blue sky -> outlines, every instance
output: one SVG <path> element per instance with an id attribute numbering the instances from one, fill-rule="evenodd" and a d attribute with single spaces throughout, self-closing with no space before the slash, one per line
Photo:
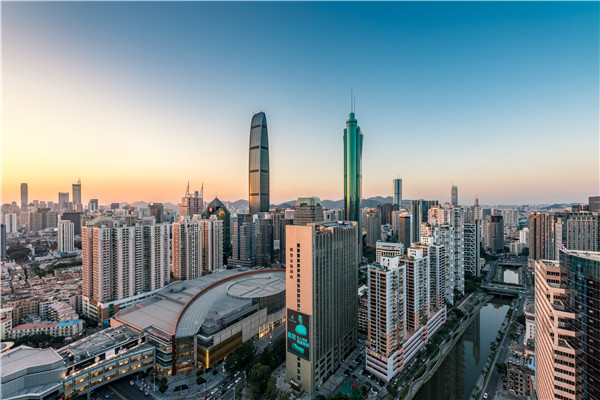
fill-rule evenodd
<path id="1" fill-rule="evenodd" d="M 357 118 L 365 136 L 363 156 L 363 197 L 392 194 L 392 178 L 404 178 L 404 198 L 430 198 L 448 202 L 451 184 L 459 185 L 459 203 L 470 204 L 476 194 L 482 204 L 583 202 L 599 192 L 599 6 L 597 2 L 432 2 L 366 3 L 362 2 L 258 3 L 156 2 L 108 3 L 2 3 L 3 134 L 3 202 L 17 199 L 19 182 L 30 182 L 30 197 L 50 200 L 81 176 L 84 199 L 99 197 L 101 203 L 142 200 L 177 202 L 190 179 L 192 189 L 204 182 L 206 197 L 247 198 L 248 138 L 252 113 L 266 111 L 270 136 L 272 201 L 279 202 L 310 194 L 334 200 L 343 197 L 342 135 L 350 105 L 350 86 L 355 89 Z M 23 138 L 28 138 L 28 157 L 19 156 Z"/>

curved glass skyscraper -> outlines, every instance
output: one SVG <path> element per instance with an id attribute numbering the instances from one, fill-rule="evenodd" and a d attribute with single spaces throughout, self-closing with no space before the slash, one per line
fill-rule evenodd
<path id="1" fill-rule="evenodd" d="M 249 209 L 251 214 L 255 214 L 261 212 L 268 212 L 270 204 L 269 167 L 269 161 L 268 138 L 266 117 L 264 113 L 260 112 L 253 116 L 251 124 L 249 148 Z"/>
<path id="2" fill-rule="evenodd" d="M 361 236 L 361 227 L 360 222 L 361 218 L 362 174 L 362 153 L 363 135 L 357 123 L 354 112 L 351 112 L 344 131 L 344 205 L 345 219 L 349 221 L 357 221 L 358 227 L 359 239 Z"/>

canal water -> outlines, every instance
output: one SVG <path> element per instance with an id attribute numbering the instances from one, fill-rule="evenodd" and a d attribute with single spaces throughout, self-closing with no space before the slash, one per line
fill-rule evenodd
<path id="1" fill-rule="evenodd" d="M 463 335 L 452 349 L 431 379 L 421 388 L 414 398 L 418 400 L 468 400 L 486 362 L 491 352 L 490 345 L 495 339 L 509 308 L 510 300 L 506 299 L 495 298 L 483 307 L 466 329 Z"/>

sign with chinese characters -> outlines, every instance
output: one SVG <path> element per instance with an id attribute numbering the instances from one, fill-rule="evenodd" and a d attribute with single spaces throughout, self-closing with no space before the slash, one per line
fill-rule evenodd
<path id="1" fill-rule="evenodd" d="M 372 356 L 386 363 L 387 363 L 387 358 L 375 352 L 370 349 L 367 349 L 367 353 Z"/>
<path id="2" fill-rule="evenodd" d="M 303 313 L 289 309 L 287 311 L 287 347 L 288 351 L 309 361 L 310 340 L 309 336 L 310 326 L 309 316 Z"/>

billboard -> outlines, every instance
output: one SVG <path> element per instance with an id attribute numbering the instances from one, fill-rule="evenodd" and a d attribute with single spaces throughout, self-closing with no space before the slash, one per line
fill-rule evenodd
<path id="1" fill-rule="evenodd" d="M 287 311 L 287 350 L 291 353 L 303 358 L 309 361 L 310 339 L 309 335 L 310 329 L 310 323 L 309 316 L 303 313 L 289 309 Z"/>

